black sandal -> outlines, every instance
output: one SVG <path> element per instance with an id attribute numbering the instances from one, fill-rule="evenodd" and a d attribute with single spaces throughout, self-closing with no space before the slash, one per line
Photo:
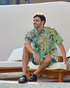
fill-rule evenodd
<path id="1" fill-rule="evenodd" d="M 27 81 L 27 77 L 24 75 L 22 75 L 19 80 L 18 83 L 26 83 Z"/>
<path id="2" fill-rule="evenodd" d="M 31 77 L 30 76 L 28 80 L 29 82 L 33 82 L 37 81 L 37 76 L 34 74 L 32 74 Z"/>

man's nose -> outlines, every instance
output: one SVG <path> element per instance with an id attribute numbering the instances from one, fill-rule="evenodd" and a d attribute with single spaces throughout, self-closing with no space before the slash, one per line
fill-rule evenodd
<path id="1" fill-rule="evenodd" d="M 37 22 L 34 21 L 33 23 L 35 24 Z"/>

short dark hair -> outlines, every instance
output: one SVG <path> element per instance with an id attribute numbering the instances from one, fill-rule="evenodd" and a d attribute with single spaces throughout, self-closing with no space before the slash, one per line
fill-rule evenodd
<path id="1" fill-rule="evenodd" d="M 40 21 L 44 21 L 44 22 L 43 26 L 45 24 L 46 20 L 46 18 L 43 13 L 36 13 L 33 17 L 33 18 L 38 17 L 42 20 Z"/>

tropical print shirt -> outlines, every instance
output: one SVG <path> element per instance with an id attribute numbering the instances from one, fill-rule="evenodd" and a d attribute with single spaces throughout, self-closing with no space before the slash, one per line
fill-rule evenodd
<path id="1" fill-rule="evenodd" d="M 31 45 L 33 48 L 37 53 L 40 57 L 40 63 L 38 64 L 42 64 L 41 63 L 46 56 L 46 55 L 50 55 L 52 58 L 51 65 L 56 62 L 58 61 L 58 57 L 57 52 L 56 43 L 58 45 L 62 43 L 63 39 L 62 38 L 54 28 L 47 27 L 43 26 L 43 27 L 40 34 L 39 33 L 36 28 L 32 29 L 31 31 L 26 33 L 25 36 L 25 40 L 27 40 L 31 41 Z M 34 61 L 33 55 L 31 59 L 34 64 L 36 64 Z"/>

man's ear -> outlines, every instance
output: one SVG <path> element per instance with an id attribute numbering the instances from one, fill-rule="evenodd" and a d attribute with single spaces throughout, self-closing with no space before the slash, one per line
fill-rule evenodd
<path id="1" fill-rule="evenodd" d="M 44 25 L 44 21 L 42 21 L 43 26 Z"/>

